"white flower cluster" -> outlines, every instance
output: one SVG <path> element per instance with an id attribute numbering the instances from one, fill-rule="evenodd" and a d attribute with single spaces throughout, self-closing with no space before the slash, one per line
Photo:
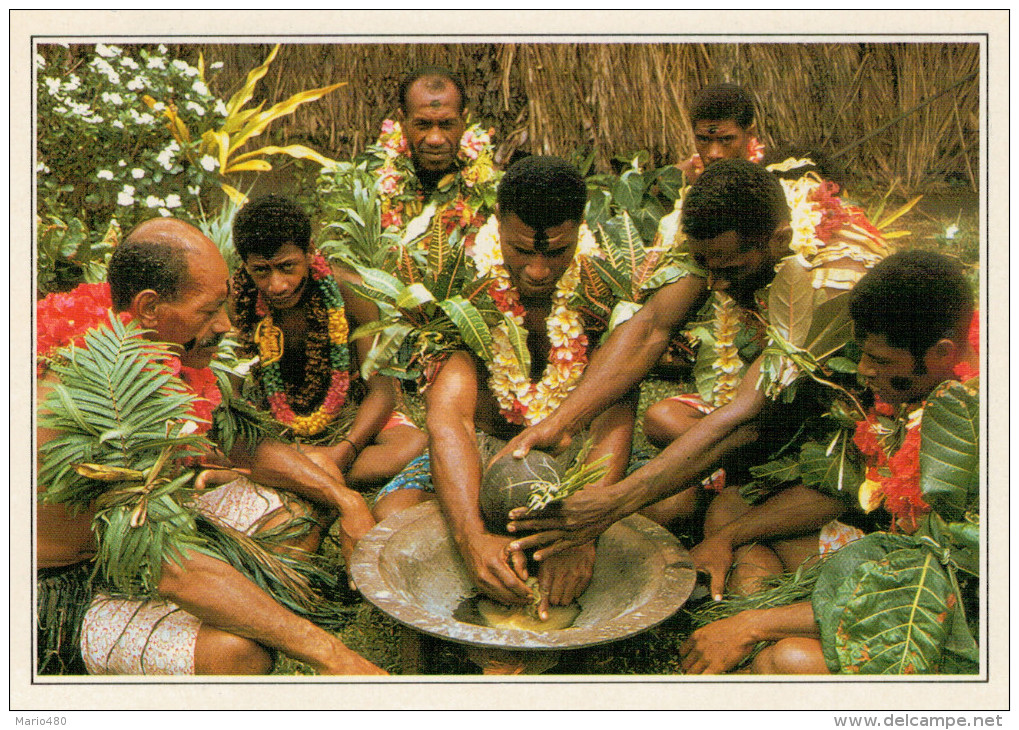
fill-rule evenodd
<path id="1" fill-rule="evenodd" d="M 199 68 L 182 59 L 169 57 L 167 46 L 129 47 L 97 42 L 82 63 L 55 45 L 40 45 L 36 54 L 39 164 L 38 170 L 39 194 L 47 209 L 70 217 L 81 213 L 62 210 L 68 182 L 91 181 L 85 205 L 93 209 L 119 209 L 118 215 L 128 227 L 154 211 L 166 216 L 182 206 L 183 195 L 197 195 L 218 165 L 203 160 L 201 167 L 187 165 L 188 156 L 166 128 L 164 113 L 171 98 L 183 122 L 191 128 L 200 131 L 216 125 L 208 117 L 227 114 L 225 103 L 211 94 Z M 81 155 L 68 154 L 69 145 L 89 152 Z M 156 100 L 150 109 L 143 99 L 144 95 Z M 222 68 L 221 62 L 208 68 Z"/>

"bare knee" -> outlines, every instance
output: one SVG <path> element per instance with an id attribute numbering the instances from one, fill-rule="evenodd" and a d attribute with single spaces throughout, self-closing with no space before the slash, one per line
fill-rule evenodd
<path id="1" fill-rule="evenodd" d="M 217 629 L 203 625 L 199 630 L 195 653 L 195 673 L 201 675 L 265 675 L 271 671 L 273 662 L 270 653 L 257 642 Z"/>
<path id="2" fill-rule="evenodd" d="M 376 522 L 380 522 L 387 517 L 433 498 L 432 494 L 420 489 L 399 489 L 388 494 L 378 501 L 372 509 L 372 514 Z"/>
<path id="3" fill-rule="evenodd" d="M 810 638 L 797 638 L 784 639 L 762 650 L 754 659 L 751 669 L 754 674 L 829 674 L 824 658 L 820 641 Z"/>
<path id="4" fill-rule="evenodd" d="M 664 448 L 681 436 L 695 424 L 702 416 L 699 412 L 680 402 L 667 399 L 654 404 L 647 409 L 644 418 L 643 426 L 644 434 L 651 443 L 657 447 Z"/>
<path id="5" fill-rule="evenodd" d="M 741 496 L 737 487 L 727 487 L 715 496 L 708 508 L 705 516 L 704 529 L 705 536 L 709 536 L 715 533 L 722 527 L 743 515 L 749 510 L 750 506 Z"/>
<path id="6" fill-rule="evenodd" d="M 781 574 L 783 570 L 783 564 L 777 555 L 767 546 L 760 544 L 754 544 L 739 549 L 735 552 L 733 565 L 726 584 L 728 591 L 737 595 L 748 595 L 761 590 L 763 586 L 762 582 L 767 578 Z"/>

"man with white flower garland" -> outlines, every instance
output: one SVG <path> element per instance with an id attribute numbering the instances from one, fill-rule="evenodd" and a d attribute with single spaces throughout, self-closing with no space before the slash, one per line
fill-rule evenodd
<path id="1" fill-rule="evenodd" d="M 493 327 L 493 361 L 487 365 L 467 350 L 456 350 L 440 367 L 425 392 L 430 448 L 430 484 L 425 464 L 411 462 L 411 479 L 398 477 L 389 488 L 434 489 L 456 545 L 476 586 L 485 594 L 505 604 L 525 605 L 532 599 L 525 554 L 505 550 L 512 538 L 489 530 L 481 513 L 480 492 L 487 459 L 524 425 L 541 421 L 566 395 L 583 373 L 590 347 L 579 313 L 568 305 L 578 281 L 578 244 L 591 250 L 594 240 L 581 232 L 587 189 L 578 171 L 566 161 L 552 157 L 528 157 L 510 167 L 499 185 L 497 218 L 480 230 L 471 254 L 480 273 L 495 277 L 490 291 L 499 309 L 513 318 L 524 329 L 531 362 L 529 372 L 522 372 L 504 325 Z M 541 565 L 537 573 L 542 599 L 538 615 L 545 620 L 549 605 L 567 605 L 583 592 L 591 579 L 594 560 L 594 541 L 578 545 Z M 586 463 L 611 453 L 607 474 L 591 488 L 620 479 L 628 461 L 636 402 L 631 392 L 594 421 L 590 429 L 591 447 Z"/>
<path id="2" fill-rule="evenodd" d="M 514 511 L 510 529 L 545 529 L 512 544 L 517 550 L 554 542 L 536 553 L 538 560 L 595 537 L 615 521 L 645 507 L 661 522 L 692 516 L 702 491 L 700 479 L 717 468 L 721 459 L 748 448 L 739 461 L 747 465 L 764 463 L 766 455 L 786 442 L 804 416 L 791 412 L 779 420 L 778 395 L 800 372 L 794 367 L 771 374 L 761 347 L 774 344 L 767 311 L 769 286 L 780 276 L 794 283 L 796 305 L 802 317 L 847 289 L 887 253 L 884 242 L 858 209 L 843 205 L 824 182 L 814 176 L 781 184 L 769 170 L 744 160 L 722 160 L 708 167 L 691 189 L 684 204 L 683 223 L 695 264 L 707 272 L 706 279 L 690 275 L 660 289 L 631 320 L 618 328 L 597 356 L 586 378 L 557 412 L 515 439 L 501 452 L 524 456 L 531 447 L 561 448 L 592 414 L 644 377 L 664 350 L 673 330 L 685 324 L 693 309 L 697 288 L 706 285 L 716 299 L 710 341 L 701 344 L 702 362 L 699 390 L 712 400 L 703 411 L 691 417 L 665 451 L 620 482 L 597 492 L 586 490 L 561 502 L 560 515 L 530 518 L 523 509 Z M 732 485 L 713 501 L 705 522 L 706 539 L 691 552 L 698 567 L 711 575 L 712 594 L 720 595 L 737 549 L 756 541 L 789 536 L 803 537 L 802 544 L 787 540 L 779 569 L 797 566 L 809 552 L 818 552 L 817 531 L 844 511 L 840 500 L 804 486 L 779 491 L 754 512 Z M 789 345 L 802 348 L 807 332 L 800 332 Z M 760 576 L 754 564 L 745 579 L 749 582 Z M 773 562 L 761 568 L 764 574 L 775 569 Z M 737 528 L 753 519 L 753 525 L 737 533 Z M 789 199 L 798 202 L 790 213 Z"/>
<path id="3" fill-rule="evenodd" d="M 406 74 L 399 85 L 399 110 L 396 118 L 383 121 L 380 138 L 355 159 L 358 164 L 364 163 L 378 179 L 382 229 L 397 230 L 406 242 L 417 239 L 428 230 L 435 215 L 441 216 L 448 235 L 457 229 L 468 243 L 494 210 L 496 184 L 501 173 L 495 170 L 491 137 L 494 130 L 468 124 L 464 83 L 458 75 L 443 67 L 423 66 Z M 344 181 L 326 176 L 318 192 L 327 197 L 333 183 L 342 187 Z"/>

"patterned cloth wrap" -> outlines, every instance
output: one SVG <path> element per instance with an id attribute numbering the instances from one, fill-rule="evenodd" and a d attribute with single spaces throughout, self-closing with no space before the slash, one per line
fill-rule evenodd
<path id="1" fill-rule="evenodd" d="M 116 598 L 99 592 L 93 599 L 85 615 L 81 633 L 81 651 L 89 674 L 128 675 L 193 675 L 195 671 L 195 649 L 201 621 L 171 602 L 164 600 L 137 600 Z M 256 533 L 268 518 L 284 506 L 279 495 L 242 477 L 203 494 L 195 500 L 197 510 L 249 535 Z"/>

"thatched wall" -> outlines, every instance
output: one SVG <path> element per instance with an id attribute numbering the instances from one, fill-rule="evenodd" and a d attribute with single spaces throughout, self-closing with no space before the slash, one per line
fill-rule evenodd
<path id="1" fill-rule="evenodd" d="M 857 141 L 964 78 L 972 77 L 837 159 L 852 177 L 868 177 L 885 186 L 897 177 L 909 191 L 920 191 L 947 181 L 963 182 L 976 190 L 979 122 L 979 47 L 975 44 L 868 43 L 763 44 L 551 44 L 379 44 L 285 45 L 259 90 L 271 103 L 301 90 L 347 79 L 350 85 L 303 109 L 271 130 L 273 139 L 306 140 L 334 157 L 347 158 L 373 139 L 382 120 L 396 110 L 395 91 L 402 72 L 421 64 L 442 64 L 463 74 L 468 86 L 468 104 L 475 118 L 495 126 L 502 160 L 514 149 L 563 155 L 593 149 L 598 169 L 607 170 L 613 156 L 641 149 L 650 150 L 658 164 L 674 161 L 693 152 L 686 110 L 693 92 L 708 82 L 730 81 L 746 85 L 756 96 L 762 140 L 770 147 L 807 144 L 832 154 Z M 222 60 L 226 65 L 209 84 L 225 97 L 270 50 L 270 45 L 210 45 L 179 48 L 189 55 L 202 51 L 207 62 Z"/>

